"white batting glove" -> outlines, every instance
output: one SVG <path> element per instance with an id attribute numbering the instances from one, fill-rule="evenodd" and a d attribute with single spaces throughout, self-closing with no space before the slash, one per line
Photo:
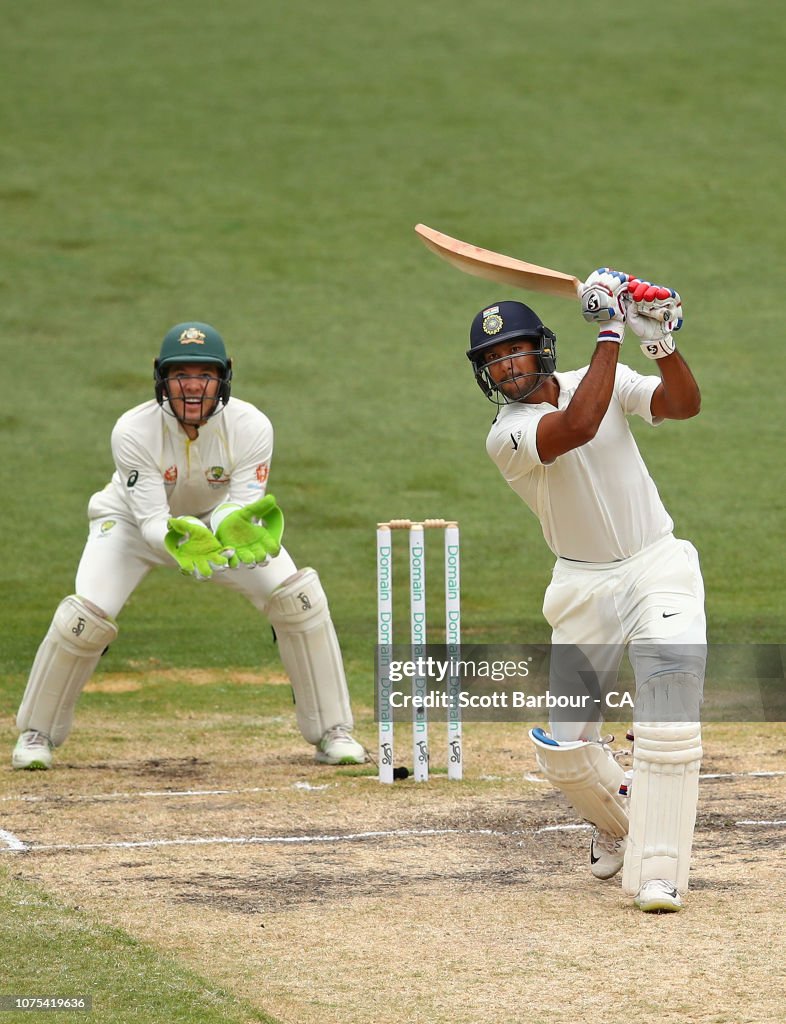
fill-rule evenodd
<path id="1" fill-rule="evenodd" d="M 624 322 L 626 313 L 625 296 L 628 290 L 629 275 L 609 268 L 600 268 L 592 273 L 578 289 L 584 319 L 589 322 L 602 323 L 612 320 L 618 319 Z"/>
<path id="2" fill-rule="evenodd" d="M 683 313 L 681 297 L 678 292 L 665 286 L 655 285 L 633 277 L 629 279 L 628 291 L 630 299 L 635 303 L 637 312 L 649 319 L 656 321 L 657 325 L 662 327 L 661 334 L 678 332 L 683 324 Z"/>
<path id="3" fill-rule="evenodd" d="M 631 278 L 629 284 L 627 321 L 636 335 L 641 339 L 641 350 L 647 358 L 657 360 L 672 353 L 676 347 L 672 334 L 681 328 L 683 323 L 683 315 L 681 299 L 678 293 L 672 289 Z"/>
<path id="4" fill-rule="evenodd" d="M 589 322 L 601 324 L 596 341 L 612 341 L 621 345 L 624 338 L 627 300 L 628 275 L 609 268 L 600 268 L 589 276 L 584 284 L 579 286 L 578 292 L 581 303 L 583 317 Z"/>

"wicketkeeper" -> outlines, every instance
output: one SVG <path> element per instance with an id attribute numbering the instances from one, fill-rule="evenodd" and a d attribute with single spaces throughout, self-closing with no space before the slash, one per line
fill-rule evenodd
<path id="1" fill-rule="evenodd" d="M 552 688 L 569 691 L 590 672 L 596 682 L 615 677 L 626 648 L 636 676 L 632 786 L 600 735 L 600 716 L 589 712 L 573 721 L 554 713 L 549 732 L 535 728 L 530 734 L 541 771 L 594 827 L 590 853 L 592 874 L 605 880 L 623 869 L 623 889 L 643 911 L 679 911 L 687 889 L 702 751 L 699 718 L 707 653 L 703 582 L 694 546 L 673 536 L 673 525 L 631 434 L 627 418 L 634 415 L 655 426 L 667 419 L 686 419 L 699 413 L 700 391 L 673 338 L 682 325 L 682 304 L 677 292 L 604 268 L 593 273 L 580 289 L 583 317 L 598 326 L 597 342 L 588 367 L 556 373 L 556 337 L 532 310 L 518 301 L 499 301 L 484 308 L 471 323 L 469 357 L 482 392 L 500 408 L 487 438 L 487 451 L 508 483 L 540 520 L 546 542 L 557 557 L 542 609 L 552 629 Z M 655 362 L 658 375 L 642 375 L 618 362 L 626 327 L 638 336 L 644 355 Z"/>
<path id="2" fill-rule="evenodd" d="M 292 684 L 297 722 L 304 739 L 316 747 L 315 760 L 328 764 L 356 764 L 366 761 L 365 749 L 352 737 L 353 720 L 341 654 L 324 591 L 314 568 L 298 569 L 281 543 L 285 520 L 272 495 L 265 495 L 273 450 L 273 429 L 267 417 L 251 404 L 230 396 L 232 369 L 221 335 L 209 324 L 187 321 L 168 330 L 154 365 L 155 398 L 127 411 L 116 423 L 110 440 L 116 470 L 105 488 L 91 497 L 88 507 L 89 533 L 76 575 L 75 593 L 63 599 L 37 652 L 17 717 L 20 735 L 11 759 L 15 769 L 50 768 L 53 750 L 68 738 L 78 697 L 109 644 L 118 636 L 117 618 L 130 595 L 154 566 L 163 565 L 239 592 L 267 617 L 274 629 L 281 659 Z"/>

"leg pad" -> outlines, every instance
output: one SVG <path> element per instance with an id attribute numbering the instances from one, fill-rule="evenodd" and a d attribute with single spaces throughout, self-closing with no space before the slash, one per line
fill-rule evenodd
<path id="1" fill-rule="evenodd" d="M 616 838 L 624 837 L 628 830 L 627 799 L 620 791 L 625 782 L 625 773 L 606 747 L 595 741 L 580 741 L 557 742 L 540 729 L 533 729 L 529 735 L 534 745 L 537 763 L 544 776 L 561 791 L 578 814 L 597 828 Z"/>
<path id="2" fill-rule="evenodd" d="M 702 754 L 700 723 L 696 722 L 660 723 L 635 722 L 633 779 L 630 801 L 630 829 L 624 864 L 622 886 L 626 894 L 635 896 L 644 882 L 654 879 L 662 879 L 673 884 L 681 894 L 687 892 L 691 853 L 698 797 L 699 772 Z"/>
<path id="3" fill-rule="evenodd" d="M 50 627 L 37 652 L 17 716 L 17 726 L 22 731 L 33 729 L 47 735 L 55 747 L 64 742 L 71 730 L 76 703 L 84 686 L 93 673 L 104 650 L 116 638 L 118 630 L 114 622 L 100 615 L 75 594 L 63 600 L 57 608 Z"/>
<path id="4" fill-rule="evenodd" d="M 276 589 L 267 603 L 265 611 L 276 632 L 281 660 L 288 674 L 294 694 L 297 723 L 306 741 L 316 745 L 328 730 L 337 726 L 352 730 L 353 721 L 341 652 L 330 615 L 327 599 L 316 571 L 305 567 Z"/>

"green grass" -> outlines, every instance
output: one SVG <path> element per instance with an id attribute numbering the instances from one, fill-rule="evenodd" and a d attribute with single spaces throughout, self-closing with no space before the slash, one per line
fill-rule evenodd
<path id="1" fill-rule="evenodd" d="M 487 640 L 545 640 L 540 603 L 552 560 L 535 521 L 503 483 L 482 448 L 492 409 L 476 389 L 463 354 L 470 317 L 498 291 L 439 263 L 418 244 L 411 228 L 419 219 L 483 244 L 582 274 L 605 261 L 680 285 L 688 318 L 680 341 L 702 385 L 705 403 L 699 420 L 636 433 L 681 535 L 697 543 L 706 573 L 711 638 L 725 642 L 782 641 L 783 583 L 773 548 L 784 510 L 778 420 L 766 379 L 781 351 L 771 270 L 777 266 L 785 187 L 778 171 L 783 67 L 774 57 L 785 30 L 772 7 L 665 3 L 643 29 L 636 7 L 609 14 L 604 5 L 413 4 L 389 10 L 351 1 L 334 10 L 315 3 L 115 5 L 75 0 L 56 9 L 35 0 L 13 11 L 1 54 L 12 89 L 2 114 L 0 340 L 8 387 L 0 427 L 4 450 L 4 514 L 19 553 L 3 566 L 4 664 L 18 682 L 59 597 L 70 590 L 84 536 L 86 499 L 111 475 L 108 434 L 118 413 L 151 395 L 149 372 L 160 338 L 171 323 L 192 316 L 218 324 L 236 360 L 236 394 L 262 405 L 277 429 L 272 488 L 288 514 L 287 542 L 298 562 L 315 564 L 324 578 L 350 664 L 366 687 L 373 629 L 373 524 L 378 517 L 449 515 L 463 524 L 466 627 Z M 104 667 L 127 667 L 153 657 L 165 664 L 251 665 L 276 659 L 266 630 L 241 602 L 157 572 L 124 610 L 121 635 Z M 563 369 L 588 361 L 593 335 L 567 302 L 536 296 L 532 301 L 557 333 Z M 623 356 L 639 369 L 650 369 L 632 343 Z M 194 619 L 208 623 L 194 640 Z"/>
<path id="2" fill-rule="evenodd" d="M 274 1024 L 273 1019 L 192 972 L 117 928 L 108 927 L 85 913 L 66 907 L 45 891 L 14 878 L 8 871 L 0 867 L 0 940 L 3 950 L 2 994 L 62 998 L 92 997 L 92 1013 L 68 1013 L 73 1020 L 99 1020 L 104 1024 L 162 1021 L 175 1024 Z M 53 1012 L 25 1011 L 24 1018 L 32 1024 L 53 1019 Z"/>
<path id="3" fill-rule="evenodd" d="M 109 431 L 121 411 L 151 396 L 152 360 L 167 327 L 189 317 L 213 322 L 225 336 L 236 366 L 235 394 L 261 405 L 276 425 L 277 444 L 270 487 L 287 514 L 286 543 L 298 563 L 316 565 L 328 591 L 356 697 L 370 702 L 374 629 L 374 524 L 379 518 L 449 516 L 462 522 L 464 629 L 476 641 L 537 642 L 548 638 L 540 608 L 552 561 L 536 523 L 485 456 L 484 439 L 493 411 L 475 386 L 464 354 L 468 325 L 479 307 L 503 296 L 489 284 L 459 274 L 426 252 L 411 229 L 419 220 L 483 245 L 582 275 L 605 263 L 679 286 L 687 314 L 680 343 L 703 389 L 699 419 L 635 433 L 680 534 L 693 540 L 702 555 L 711 640 L 728 643 L 784 641 L 782 400 L 776 370 L 783 348 L 777 272 L 786 199 L 782 172 L 784 23 L 778 8 L 766 2 L 628 5 L 448 0 L 389 4 L 231 1 L 227 4 L 29 0 L 7 12 L 0 49 L 6 85 L 0 119 L 0 350 L 5 388 L 0 420 L 3 457 L 2 711 L 10 721 L 34 651 L 60 597 L 69 592 L 85 533 L 85 502 L 110 476 Z M 153 666 L 277 666 L 268 626 L 239 599 L 156 570 L 129 602 L 102 669 L 132 671 Z M 587 363 L 595 336 L 568 302 L 530 297 L 557 336 L 562 369 Z M 632 343 L 622 357 L 639 370 L 650 370 Z"/>

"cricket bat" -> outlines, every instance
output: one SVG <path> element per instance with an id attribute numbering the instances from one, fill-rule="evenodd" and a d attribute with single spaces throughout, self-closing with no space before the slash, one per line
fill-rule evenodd
<path id="1" fill-rule="evenodd" d="M 515 287 L 574 300 L 578 299 L 578 288 L 582 283 L 577 277 L 530 263 L 464 242 L 422 224 L 416 224 L 415 229 L 425 245 L 433 252 L 465 273 Z"/>
<path id="2" fill-rule="evenodd" d="M 449 263 L 466 273 L 515 287 L 574 300 L 578 299 L 578 289 L 583 283 L 575 276 L 533 264 L 462 241 L 422 224 L 417 224 L 414 229 L 427 247 Z M 662 301 L 654 304 L 641 302 L 636 305 L 640 313 L 662 322 L 670 320 L 675 316 L 673 305 L 664 306 Z M 669 292 L 664 289 L 664 298 Z"/>

